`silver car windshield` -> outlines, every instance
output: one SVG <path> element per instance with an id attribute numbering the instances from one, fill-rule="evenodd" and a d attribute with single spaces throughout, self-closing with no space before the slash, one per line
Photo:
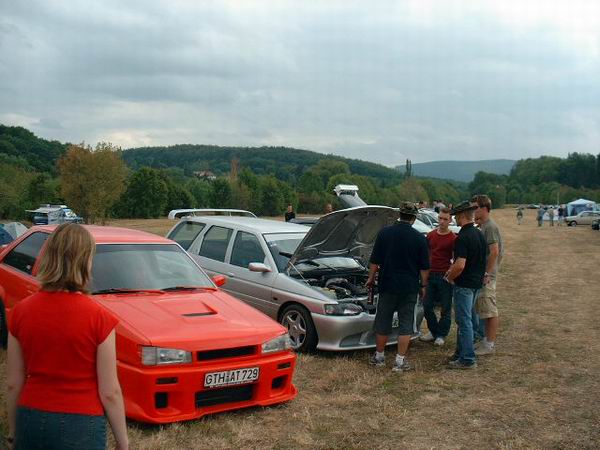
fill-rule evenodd
<path id="1" fill-rule="evenodd" d="M 178 245 L 153 244 L 99 244 L 96 249 L 96 253 L 93 260 L 91 285 L 90 289 L 92 293 L 107 292 L 111 290 L 157 290 L 183 288 L 191 286 L 204 287 L 214 287 L 212 283 L 208 277 Z"/>
<path id="2" fill-rule="evenodd" d="M 306 233 L 273 233 L 269 234 L 264 234 L 263 236 L 277 266 L 279 272 L 282 272 L 286 267 L 291 257 L 294 253 L 300 243 L 305 237 Z"/>

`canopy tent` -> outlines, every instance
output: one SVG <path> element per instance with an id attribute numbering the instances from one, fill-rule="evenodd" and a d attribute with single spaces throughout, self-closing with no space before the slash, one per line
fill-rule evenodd
<path id="1" fill-rule="evenodd" d="M 9 233 L 12 237 L 14 239 L 16 239 L 27 231 L 27 227 L 21 223 L 19 222 L 9 222 L 11 223 L 4 224 L 3 227 L 5 231 Z"/>
<path id="2" fill-rule="evenodd" d="M 567 204 L 567 216 L 577 215 L 579 212 L 587 210 L 594 210 L 598 209 L 598 205 L 594 201 L 585 199 L 577 199 Z"/>

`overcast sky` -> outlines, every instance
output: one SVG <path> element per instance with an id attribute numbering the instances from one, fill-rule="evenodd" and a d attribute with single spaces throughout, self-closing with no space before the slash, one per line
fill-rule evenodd
<path id="1" fill-rule="evenodd" d="M 403 163 L 407 157 L 414 162 L 448 159 L 518 158 L 548 154 L 563 156 L 572 151 L 600 153 L 600 2 L 593 0 L 492 0 L 457 1 L 443 0 L 387 1 L 265 1 L 37 0 L 0 0 L 0 124 L 25 126 L 44 138 L 73 142 L 109 141 L 123 147 L 187 143 L 248 146 L 283 145 L 374 161 L 391 166 Z"/>

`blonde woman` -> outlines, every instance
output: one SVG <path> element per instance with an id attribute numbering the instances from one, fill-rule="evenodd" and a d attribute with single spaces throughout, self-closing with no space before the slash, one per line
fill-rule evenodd
<path id="1" fill-rule="evenodd" d="M 83 226 L 75 224 L 63 224 L 58 227 L 47 241 L 45 251 L 41 257 L 38 276 L 42 289 L 13 307 L 9 323 L 8 350 L 7 400 L 9 429 L 8 443 L 15 449 L 60 449 L 65 448 L 106 449 L 106 413 L 119 449 L 128 449 L 128 443 L 123 400 L 116 369 L 115 330 L 117 319 L 86 295 L 86 287 L 89 281 L 95 245 L 93 238 Z"/>

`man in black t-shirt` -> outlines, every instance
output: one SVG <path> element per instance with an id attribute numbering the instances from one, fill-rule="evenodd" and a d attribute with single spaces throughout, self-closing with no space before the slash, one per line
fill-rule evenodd
<path id="1" fill-rule="evenodd" d="M 382 228 L 376 239 L 370 260 L 370 270 L 367 285 L 371 286 L 378 271 L 378 286 L 379 296 L 374 326 L 376 337 L 376 351 L 369 360 L 372 365 L 381 366 L 385 365 L 384 349 L 392 330 L 393 314 L 398 313 L 398 351 L 393 368 L 393 372 L 402 372 L 412 369 L 406 358 L 411 336 L 416 332 L 416 308 L 419 295 L 424 298 L 429 274 L 429 252 L 426 238 L 412 227 L 418 212 L 415 204 L 404 202 L 400 209 L 400 219 L 396 224 Z"/>
<path id="2" fill-rule="evenodd" d="M 457 344 L 455 353 L 448 366 L 454 369 L 469 369 L 477 367 L 476 359 L 473 342 L 473 312 L 474 302 L 478 295 L 478 291 L 482 288 L 486 267 L 488 247 L 485 237 L 481 231 L 474 226 L 474 219 L 473 212 L 476 207 L 467 202 L 462 202 L 451 211 L 461 229 L 455 242 L 454 251 L 454 262 L 446 274 L 445 278 L 449 283 L 454 284 L 453 295 L 455 307 L 455 318 L 457 325 Z"/>
<path id="3" fill-rule="evenodd" d="M 290 203 L 287 208 L 287 210 L 285 214 L 285 221 L 288 222 L 293 219 L 295 218 L 295 214 L 293 210 L 293 207 Z"/>

